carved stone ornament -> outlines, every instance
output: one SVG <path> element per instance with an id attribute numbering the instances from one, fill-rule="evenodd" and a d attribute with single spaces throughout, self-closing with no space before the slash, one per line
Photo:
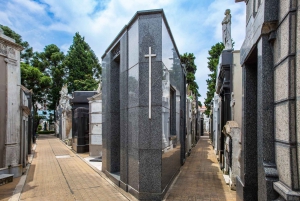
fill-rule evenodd
<path id="1" fill-rule="evenodd" d="M 9 58 L 16 59 L 16 53 L 14 49 L 14 48 L 9 47 L 7 48 L 8 56 Z"/>
<path id="2" fill-rule="evenodd" d="M 6 56 L 7 54 L 7 45 L 5 45 L 1 43 L 0 44 L 0 54 L 2 54 Z"/>
<path id="3" fill-rule="evenodd" d="M 5 62 L 14 66 L 17 66 L 18 64 L 17 60 L 9 58 L 5 58 L 4 60 Z"/>

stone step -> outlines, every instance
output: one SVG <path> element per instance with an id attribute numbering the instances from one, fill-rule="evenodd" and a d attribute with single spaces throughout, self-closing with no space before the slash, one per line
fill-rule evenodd
<path id="1" fill-rule="evenodd" d="M 14 174 L 1 174 L 0 177 L 0 186 L 8 183 L 13 182 L 13 178 Z"/>

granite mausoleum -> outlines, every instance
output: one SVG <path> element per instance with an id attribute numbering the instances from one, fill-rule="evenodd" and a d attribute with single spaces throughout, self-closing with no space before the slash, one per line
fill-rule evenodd
<path id="1" fill-rule="evenodd" d="M 300 22 L 299 1 L 293 0 L 246 0 L 246 37 L 241 48 L 241 54 L 240 58 L 243 70 L 243 110 L 241 166 L 241 170 L 240 175 L 237 179 L 237 199 L 246 201 L 251 200 L 300 200 L 300 104 L 300 50 L 300 35 L 299 28 Z M 237 3 L 243 0 L 236 0 Z"/>
<path id="2" fill-rule="evenodd" d="M 96 91 L 74 91 L 72 95 L 72 99 L 70 101 L 72 108 L 72 149 L 78 153 L 90 152 L 89 151 L 89 102 L 87 98 L 88 98 L 96 94 Z"/>
<path id="3" fill-rule="evenodd" d="M 103 75 L 102 85 L 103 143 L 102 170 L 113 181 L 122 188 L 141 200 L 161 200 L 172 180 L 178 172 L 185 159 L 185 105 L 186 99 L 185 76 L 185 69 L 181 64 L 178 51 L 169 27 L 163 10 L 138 11 L 130 22 L 125 26 L 107 49 L 102 58 Z"/>

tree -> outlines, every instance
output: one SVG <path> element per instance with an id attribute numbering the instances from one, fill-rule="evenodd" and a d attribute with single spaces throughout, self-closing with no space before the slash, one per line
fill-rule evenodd
<path id="1" fill-rule="evenodd" d="M 59 91 L 60 91 L 65 81 L 65 71 L 63 63 L 65 56 L 55 44 L 52 44 L 45 47 L 43 52 L 37 53 L 39 52 L 35 52 L 32 60 L 31 61 L 32 66 L 38 67 L 40 71 L 44 73 L 46 75 L 51 77 L 52 81 L 52 86 L 49 88 L 47 96 L 47 100 L 49 101 L 49 109 L 54 110 L 55 110 L 60 97 Z"/>
<path id="2" fill-rule="evenodd" d="M 207 109 L 205 112 L 206 116 L 210 114 L 211 106 L 211 102 L 214 96 L 215 91 L 216 77 L 217 72 L 217 67 L 219 63 L 219 58 L 224 48 L 224 44 L 220 42 L 211 47 L 211 50 L 208 51 L 209 55 L 208 60 L 208 66 L 209 70 L 213 73 L 209 74 L 209 79 L 206 80 L 207 84 L 207 97 L 204 102 L 205 105 Z"/>
<path id="3" fill-rule="evenodd" d="M 194 54 L 192 53 L 184 53 L 184 54 L 180 56 L 181 60 L 181 64 L 182 63 L 186 65 L 187 77 L 186 75 L 187 83 L 190 87 L 189 89 L 197 96 L 195 97 L 200 97 L 201 95 L 199 94 L 198 89 L 199 88 L 195 80 L 195 74 L 197 70 L 197 67 L 194 62 L 195 58 Z"/>
<path id="4" fill-rule="evenodd" d="M 3 30 L 5 35 L 11 38 L 15 39 L 15 42 L 23 47 L 24 49 L 21 53 L 20 55 L 22 60 L 26 63 L 29 64 L 31 57 L 32 59 L 33 53 L 33 49 L 29 44 L 27 41 L 23 41 L 21 36 L 15 32 L 7 26 L 4 26 L 0 24 L 1 29 Z"/>
<path id="5" fill-rule="evenodd" d="M 89 45 L 85 42 L 84 37 L 81 37 L 78 31 L 73 38 L 73 43 L 70 47 L 64 62 L 67 72 L 67 77 L 66 82 L 67 80 L 69 92 L 72 92 L 78 90 L 95 90 L 99 82 L 101 71 L 101 66 L 97 57 Z"/>
<path id="6" fill-rule="evenodd" d="M 51 85 L 51 79 L 50 77 L 43 74 L 38 68 L 30 66 L 29 64 L 21 63 L 21 84 L 27 88 L 33 90 L 32 101 L 34 109 L 34 120 L 35 122 L 39 122 L 43 117 L 39 116 L 37 113 L 37 106 L 33 103 L 37 102 L 41 103 L 45 101 L 46 95 L 46 91 Z M 35 126 L 35 130 L 37 129 L 38 123 L 36 123 Z"/>

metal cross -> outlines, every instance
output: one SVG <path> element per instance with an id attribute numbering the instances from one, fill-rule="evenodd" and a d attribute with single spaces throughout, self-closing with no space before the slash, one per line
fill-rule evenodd
<path id="1" fill-rule="evenodd" d="M 149 54 L 146 54 L 145 57 L 149 57 L 149 119 L 151 119 L 151 57 L 155 57 L 157 55 L 155 54 L 151 54 L 151 47 L 149 47 Z"/>

